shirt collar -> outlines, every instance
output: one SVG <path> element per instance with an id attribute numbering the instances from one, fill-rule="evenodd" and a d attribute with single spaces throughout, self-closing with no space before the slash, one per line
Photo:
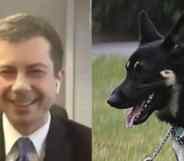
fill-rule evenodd
<path id="1" fill-rule="evenodd" d="M 51 120 L 51 117 L 49 112 L 48 114 L 48 118 L 46 123 L 40 128 L 28 136 L 27 136 L 33 143 L 38 155 L 40 156 L 43 150 L 45 141 L 46 138 L 48 133 Z M 17 140 L 18 139 L 23 135 L 19 133 L 12 125 L 9 121 L 6 115 L 3 112 L 3 129 L 5 136 L 4 134 L 5 142 L 5 148 L 6 156 L 11 150 L 11 149 Z"/>

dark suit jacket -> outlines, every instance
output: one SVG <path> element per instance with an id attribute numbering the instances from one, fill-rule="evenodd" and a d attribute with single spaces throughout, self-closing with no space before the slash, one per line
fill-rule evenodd
<path id="1" fill-rule="evenodd" d="M 48 135 L 46 141 L 46 153 L 44 161 L 91 161 L 91 130 L 85 126 L 84 126 L 73 121 L 68 119 L 65 114 L 63 116 L 63 111 L 57 108 L 57 111 L 55 108 L 51 108 L 51 123 Z M 2 129 L 2 118 L 0 115 L 0 161 L 5 161 L 4 135 Z"/>

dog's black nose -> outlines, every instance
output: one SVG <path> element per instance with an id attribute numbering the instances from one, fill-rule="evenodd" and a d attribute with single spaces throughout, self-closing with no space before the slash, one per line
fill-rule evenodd
<path id="1" fill-rule="evenodd" d="M 122 109 L 126 108 L 130 106 L 130 102 L 132 101 L 130 101 L 125 97 L 127 96 L 122 95 L 118 95 L 118 94 L 114 92 L 115 93 L 112 93 L 110 97 L 107 99 L 107 103 L 111 106 L 117 108 Z"/>
<path id="2" fill-rule="evenodd" d="M 107 103 L 112 106 L 115 107 L 117 107 L 119 103 L 119 101 L 117 97 L 117 95 L 116 97 L 113 93 L 107 100 Z"/>
<path id="3" fill-rule="evenodd" d="M 112 103 L 110 102 L 112 102 L 110 98 L 110 96 L 107 100 L 107 102 L 110 106 Z"/>

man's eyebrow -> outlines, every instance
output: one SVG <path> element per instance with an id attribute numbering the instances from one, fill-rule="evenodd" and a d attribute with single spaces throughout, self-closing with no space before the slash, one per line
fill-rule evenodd
<path id="1" fill-rule="evenodd" d="M 28 67 L 26 68 L 43 68 L 48 69 L 49 68 L 48 65 L 40 63 L 34 63 L 26 66 Z M 0 69 L 12 69 L 17 68 L 15 66 L 7 64 L 0 64 Z"/>
<path id="2" fill-rule="evenodd" d="M 40 63 L 36 63 L 28 65 L 28 68 L 35 68 L 37 67 L 46 68 L 47 70 L 48 66 L 48 65 Z"/>
<path id="3" fill-rule="evenodd" d="M 12 68 L 10 69 L 14 68 L 14 66 L 8 65 L 0 64 L 0 69 L 7 69 Z"/>

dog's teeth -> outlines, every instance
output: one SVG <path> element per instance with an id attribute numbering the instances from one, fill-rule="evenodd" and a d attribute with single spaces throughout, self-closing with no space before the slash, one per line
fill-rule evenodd
<path id="1" fill-rule="evenodd" d="M 145 103 L 144 108 L 147 108 L 149 106 L 146 104 Z"/>
<path id="2" fill-rule="evenodd" d="M 147 101 L 148 105 L 151 101 L 151 99 L 148 99 Z"/>
<path id="3" fill-rule="evenodd" d="M 149 95 L 149 98 L 150 100 L 153 99 L 154 95 L 154 93 L 153 93 Z"/>

